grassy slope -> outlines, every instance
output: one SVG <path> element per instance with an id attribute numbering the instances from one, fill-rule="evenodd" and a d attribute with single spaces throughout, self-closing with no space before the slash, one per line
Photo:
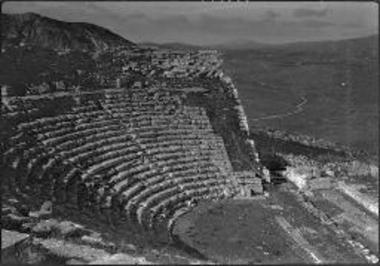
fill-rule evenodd
<path id="1" fill-rule="evenodd" d="M 299 49 L 291 48 L 243 51 L 227 51 L 225 55 L 225 68 L 232 76 L 238 88 L 249 119 L 251 126 L 267 126 L 311 135 L 369 151 L 371 153 L 377 155 L 378 140 L 378 75 L 377 54 L 365 46 L 358 51 L 349 46 L 340 51 L 335 48 L 319 48 L 315 46 Z M 306 96 L 308 102 L 303 113 L 282 119 L 254 121 L 253 118 L 290 111 L 300 100 L 298 96 Z M 263 82 L 271 86 L 264 86 L 257 82 Z M 346 83 L 345 87 L 341 86 L 342 81 Z"/>

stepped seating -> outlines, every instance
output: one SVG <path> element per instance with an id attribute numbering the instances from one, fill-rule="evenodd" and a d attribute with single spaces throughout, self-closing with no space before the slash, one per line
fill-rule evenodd
<path id="1" fill-rule="evenodd" d="M 143 131 L 143 129 L 139 129 L 139 136 L 142 138 L 152 138 L 162 136 L 166 136 L 171 137 L 177 135 L 194 135 L 195 138 L 201 139 L 204 137 L 202 136 L 207 136 L 212 133 L 212 132 L 204 130 L 184 129 L 173 129 L 159 130 L 153 131 L 150 129 L 146 129 L 146 131 Z"/>
<path id="2" fill-rule="evenodd" d="M 139 165 L 135 167 L 129 167 L 127 168 L 122 164 L 114 168 L 119 172 L 112 176 L 110 180 L 110 184 L 115 184 L 120 181 L 124 180 L 124 177 L 130 175 L 140 172 L 142 179 L 144 174 L 149 176 L 150 172 L 156 173 L 158 172 L 163 173 L 169 170 L 180 169 L 186 169 L 197 164 L 203 161 L 208 161 L 208 155 L 204 156 L 185 156 L 187 157 L 177 159 L 177 158 L 173 159 L 158 161 L 153 162 L 155 163 L 149 164 L 145 164 L 144 167 Z M 147 172 L 142 173 L 143 170 L 146 170 Z M 163 168 L 165 170 L 159 170 Z"/>
<path id="3" fill-rule="evenodd" d="M 187 194 L 183 194 L 174 201 L 172 199 L 168 199 L 165 201 L 163 201 L 161 205 L 157 207 L 152 209 L 153 214 L 151 215 L 150 219 L 147 224 L 148 227 L 151 228 L 158 223 L 157 219 L 159 218 L 170 217 L 166 221 L 167 226 L 167 230 L 170 234 L 177 218 L 189 211 L 192 207 L 194 203 L 205 198 L 207 195 L 207 199 L 212 200 L 216 200 L 221 199 L 225 197 L 230 197 L 235 194 L 239 193 L 239 192 L 234 185 L 229 185 L 227 189 L 229 189 L 229 195 L 225 193 L 226 187 L 227 186 L 223 186 L 223 189 L 216 190 L 210 194 L 206 187 L 203 189 L 206 196 L 200 191 L 188 191 Z M 166 209 L 166 212 L 162 211 Z M 170 207 L 167 206 L 170 204 Z"/>
<path id="4" fill-rule="evenodd" d="M 160 190 L 158 188 L 163 188 L 171 186 L 181 182 L 186 182 L 186 180 L 195 180 L 206 179 L 217 170 L 213 168 L 212 169 L 212 165 L 206 163 L 203 165 L 199 166 L 195 169 L 189 165 L 189 167 L 185 169 L 181 167 L 177 168 L 170 168 L 167 172 L 152 176 L 148 178 L 142 179 L 144 186 L 143 188 L 137 184 L 128 187 L 128 189 L 124 194 L 134 201 L 135 201 L 151 194 L 151 192 Z M 130 212 L 129 208 L 131 201 L 126 205 L 127 212 Z"/>
<path id="5" fill-rule="evenodd" d="M 17 131 L 11 141 L 10 149 L 5 152 L 3 159 L 7 164 L 12 164 L 17 168 L 26 168 L 26 175 L 20 178 L 20 184 L 27 182 L 38 184 L 37 189 L 47 198 L 55 198 L 58 202 L 72 204 L 79 207 L 110 208 L 148 228 L 153 228 L 159 217 L 166 216 L 170 227 L 177 217 L 191 206 L 189 202 L 208 198 L 220 199 L 239 191 L 239 183 L 234 181 L 252 177 L 253 173 L 244 172 L 234 173 L 222 138 L 215 133 L 205 110 L 201 107 L 180 105 L 180 96 L 166 92 L 148 93 L 140 88 L 129 90 L 107 90 L 101 98 L 75 105 L 67 112 L 56 116 L 37 118 L 31 121 L 18 124 Z"/>
<path id="6" fill-rule="evenodd" d="M 98 142 L 92 142 L 85 145 L 80 146 L 75 149 L 67 150 L 60 152 L 61 158 L 68 159 L 72 162 L 82 162 L 91 157 L 92 158 L 95 156 L 105 153 L 116 151 L 130 146 L 131 145 L 129 136 L 120 136 L 106 139 L 101 143 L 109 143 L 107 144 L 101 145 L 100 141 Z"/>
<path id="7" fill-rule="evenodd" d="M 95 173 L 93 171 L 92 173 L 92 168 L 90 169 L 91 171 L 89 171 L 88 175 Z M 71 159 L 70 161 L 72 161 Z M 162 150 L 161 149 L 161 151 L 162 151 Z"/>
<path id="8" fill-rule="evenodd" d="M 115 119 L 104 119 L 108 117 L 102 116 L 95 119 L 93 119 L 87 122 L 77 120 L 72 121 L 70 125 L 62 125 L 59 129 L 53 130 L 49 130 L 49 132 L 45 132 L 41 134 L 41 140 L 49 138 L 57 138 L 73 131 L 77 132 L 83 130 L 87 130 L 104 127 L 108 125 L 117 124 L 118 121 Z"/>
<path id="9" fill-rule="evenodd" d="M 93 158 L 92 164 L 88 163 L 88 167 L 81 171 L 81 180 L 84 181 L 97 173 L 104 172 L 111 167 L 131 158 L 138 156 L 138 154 L 134 153 L 129 147 L 122 152 L 128 152 L 129 157 L 125 154 L 119 155 L 118 157 L 112 156 L 115 155 L 111 153 L 107 154 L 103 154 L 98 157 Z M 52 168 L 61 158 L 57 157 L 59 158 L 50 159 L 47 161 L 40 161 L 40 170 L 35 175 L 39 176 L 42 180 L 45 176 L 47 170 Z M 48 156 L 44 156 L 45 158 Z"/>
<path id="10" fill-rule="evenodd" d="M 110 156 L 112 158 L 103 160 L 97 163 L 92 164 L 86 169 L 86 173 L 82 176 L 83 180 L 97 173 L 106 171 L 106 170 L 118 165 L 119 165 L 124 161 L 128 160 L 129 161 L 139 157 L 140 155 L 139 153 L 135 153 L 130 149 L 128 149 L 127 154 L 122 154 L 116 157 Z"/>
<path id="11" fill-rule="evenodd" d="M 61 115 L 50 117 L 39 118 L 35 120 L 32 122 L 27 122 L 21 123 L 18 125 L 18 129 L 21 130 L 26 130 L 30 129 L 43 128 L 47 126 L 52 126 L 54 127 L 57 123 L 70 122 L 71 122 L 77 119 L 84 118 L 95 118 L 105 114 L 103 110 L 95 110 L 97 111 L 93 111 L 81 113 L 69 113 Z"/>
<path id="12" fill-rule="evenodd" d="M 190 184 L 187 188 L 185 192 L 175 194 L 174 196 L 170 196 L 170 194 L 167 194 L 168 196 L 157 204 L 147 209 L 148 204 L 144 205 L 143 208 L 139 212 L 139 223 L 148 228 L 152 228 L 154 225 L 157 217 L 169 217 L 166 213 L 168 210 L 175 211 L 185 207 L 185 208 L 189 206 L 187 202 L 191 200 L 198 201 L 204 199 L 221 199 L 225 197 L 224 191 L 225 189 L 225 183 L 222 181 L 219 182 L 211 181 L 211 184 L 199 183 Z M 172 217 L 172 222 L 174 222 L 175 217 Z M 174 209 L 176 206 L 177 210 Z"/>
<path id="13" fill-rule="evenodd" d="M 124 144 L 124 142 L 130 141 L 132 136 L 128 135 L 119 135 L 117 136 L 106 137 L 103 139 L 95 140 L 93 139 L 87 143 L 83 145 L 80 145 L 75 148 L 68 150 L 67 150 L 60 152 L 60 155 L 64 158 L 68 158 L 73 157 L 73 160 L 76 156 L 80 156 L 83 153 L 89 152 L 90 153 L 95 153 L 99 150 L 106 152 L 106 151 L 110 151 L 113 147 Z M 87 154 L 90 155 L 92 154 Z"/>
<path id="14" fill-rule="evenodd" d="M 169 103 L 175 104 L 174 103 L 173 99 L 166 99 L 154 100 L 138 102 L 125 100 L 121 102 L 120 103 L 120 99 L 112 101 L 106 100 L 107 101 L 102 101 L 104 107 L 108 109 L 117 108 L 115 109 L 120 109 L 122 108 L 128 110 L 134 110 L 134 109 L 138 110 L 141 108 L 145 109 L 150 108 L 154 109 L 153 107 L 161 104 L 163 105 Z"/>
<path id="15" fill-rule="evenodd" d="M 98 134 L 102 132 L 115 131 L 120 130 L 121 126 L 118 124 L 110 124 L 112 125 L 103 126 L 101 129 L 97 128 L 93 128 L 76 131 L 73 132 L 59 137 L 55 137 L 47 139 L 41 141 L 44 145 L 53 146 L 55 146 L 66 142 L 73 139 L 77 139 L 83 137 L 91 135 L 94 133 Z"/>
<path id="16" fill-rule="evenodd" d="M 83 146 L 89 143 L 96 143 L 102 140 L 103 139 L 110 138 L 108 139 L 119 137 L 123 131 L 122 129 L 117 129 L 119 130 L 115 130 L 104 132 L 99 132 L 95 134 L 81 138 L 82 139 L 69 140 L 56 146 L 57 151 L 58 150 L 66 150 L 73 149 L 79 146 Z"/>
<path id="17" fill-rule="evenodd" d="M 146 138 L 141 138 L 141 134 L 139 140 L 138 138 L 138 143 L 139 143 L 144 146 L 149 144 L 152 148 L 156 147 L 162 147 L 177 146 L 184 145 L 182 146 L 192 145 L 196 145 L 215 140 L 214 136 L 210 134 L 209 135 L 205 135 L 204 138 L 199 138 L 192 134 L 187 136 L 177 135 L 170 136 L 163 134 L 163 135 L 152 137 L 154 136 L 150 136 Z"/>
<path id="18" fill-rule="evenodd" d="M 251 171 L 238 171 L 240 172 L 235 172 L 231 173 L 231 177 L 237 180 L 242 183 L 250 183 L 253 181 L 251 180 L 257 179 L 257 176 L 255 172 Z"/>
<path id="19" fill-rule="evenodd" d="M 89 102 L 89 104 L 87 105 L 76 106 L 72 107 L 72 112 L 75 113 L 85 113 L 89 112 L 96 111 L 100 108 L 93 103 L 95 102 Z"/>
<path id="20" fill-rule="evenodd" d="M 128 199 L 141 189 L 142 185 L 152 185 L 163 180 L 175 175 L 195 174 L 199 174 L 206 170 L 212 166 L 206 161 L 198 161 L 197 168 L 194 168 L 195 162 L 191 163 L 178 165 L 168 165 L 162 166 L 161 170 L 157 170 L 155 169 L 138 174 L 133 176 L 133 179 L 128 179 L 128 178 L 116 180 L 113 184 L 114 184 L 113 188 L 116 193 L 122 193 L 124 202 Z M 126 173 L 125 176 L 129 176 Z"/>
<path id="21" fill-rule="evenodd" d="M 176 187 L 183 192 L 186 188 L 186 184 L 190 183 L 199 182 L 205 184 L 204 182 L 212 180 L 215 175 L 215 171 L 205 170 L 208 172 L 202 171 L 200 175 L 191 170 L 188 170 L 187 173 L 183 173 L 179 176 L 178 174 L 171 178 L 159 183 L 153 184 L 148 184 L 147 189 L 140 192 L 134 197 L 130 200 L 130 204 L 134 204 L 132 206 L 149 199 L 153 195 L 157 195 L 160 191 L 169 189 L 172 187 Z M 129 213 L 133 212 L 133 208 L 128 208 L 132 205 L 127 204 L 126 207 Z"/>
<path id="22" fill-rule="evenodd" d="M 4 118 L 13 119 L 22 116 L 26 115 L 30 116 L 35 114 L 39 112 L 40 110 L 39 108 L 33 107 L 27 109 L 25 108 L 16 108 L 18 107 L 12 104 L 10 107 L 12 109 L 9 109 L 4 107 L 4 108 L 0 110 L 1 112 L 1 116 Z"/>
<path id="23" fill-rule="evenodd" d="M 85 157 L 83 153 L 82 156 L 78 156 L 70 158 L 71 161 L 76 161 L 78 159 L 82 159 L 82 161 Z M 96 155 L 94 154 L 104 152 L 103 148 L 102 150 L 94 150 L 93 149 L 92 154 L 91 153 L 89 154 L 85 154 L 87 155 Z M 64 149 L 60 149 L 60 146 L 64 144 L 64 143 L 62 144 L 54 147 L 54 149 L 55 151 L 60 150 L 62 151 Z M 74 151 L 71 151 L 69 154 L 73 156 L 74 155 Z M 62 158 L 64 158 L 68 156 L 66 155 L 67 156 L 62 156 Z M 38 159 L 38 155 L 34 154 L 32 155 L 37 156 Z M 124 139 L 126 139 L 125 137 Z M 124 142 L 123 144 L 125 144 Z"/>

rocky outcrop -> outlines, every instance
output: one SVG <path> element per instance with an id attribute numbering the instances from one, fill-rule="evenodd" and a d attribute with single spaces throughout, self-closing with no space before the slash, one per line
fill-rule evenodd
<path id="1" fill-rule="evenodd" d="M 5 264 L 14 264 L 18 262 L 17 259 L 16 255 L 21 248 L 26 245 L 26 244 L 30 238 L 29 234 L 20 233 L 16 231 L 11 231 L 3 229 L 1 231 L 1 262 Z"/>
<path id="2" fill-rule="evenodd" d="M 119 253 L 117 254 L 109 255 L 97 260 L 90 262 L 89 264 L 101 265 L 105 265 L 112 264 L 110 265 L 119 264 L 153 264 L 153 263 L 148 261 L 143 257 L 133 257 L 127 254 Z"/>
<path id="3" fill-rule="evenodd" d="M 239 122 L 239 126 L 241 131 L 247 133 L 245 134 L 249 135 L 249 129 L 247 117 L 245 113 L 244 109 L 239 98 L 238 91 L 233 83 L 231 78 L 223 74 L 219 73 L 219 77 L 222 82 L 226 84 L 229 89 L 228 93 L 232 95 L 232 98 L 236 101 L 235 110 L 237 111 Z"/>
<path id="4" fill-rule="evenodd" d="M 225 84 L 228 89 L 227 94 L 232 97 L 233 101 L 236 103 L 234 107 L 237 114 L 237 119 L 239 124 L 239 128 L 245 137 L 246 136 L 245 142 L 248 148 L 251 158 L 258 164 L 260 163 L 260 159 L 256 147 L 255 143 L 250 137 L 250 130 L 246 113 L 245 112 L 241 101 L 239 97 L 238 91 L 230 77 L 224 74 L 224 73 L 221 69 L 216 73 L 215 77 L 219 79 L 221 82 Z M 261 165 L 258 167 L 261 173 L 263 180 L 269 183 L 270 179 L 269 171 L 263 166 Z"/>

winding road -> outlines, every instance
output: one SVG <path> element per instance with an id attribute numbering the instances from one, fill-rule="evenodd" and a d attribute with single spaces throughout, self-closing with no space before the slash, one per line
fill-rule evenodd
<path id="1" fill-rule="evenodd" d="M 293 94 L 300 99 L 299 103 L 294 107 L 294 109 L 285 113 L 281 113 L 262 116 L 261 117 L 253 118 L 249 119 L 249 121 L 257 121 L 264 120 L 277 119 L 286 117 L 298 114 L 304 111 L 304 110 L 303 106 L 307 104 L 308 100 L 305 96 L 297 94 L 294 90 L 292 90 Z M 266 83 L 262 81 L 254 79 L 251 79 L 251 81 L 276 93 L 283 92 L 280 88 L 274 86 Z M 264 69 L 267 70 L 269 69 L 267 63 L 263 62 L 259 62 Z M 231 76 L 235 76 L 231 73 L 230 72 Z M 229 73 L 228 70 L 227 73 Z"/>
<path id="2" fill-rule="evenodd" d="M 301 97 L 300 96 L 301 102 L 297 104 L 293 110 L 285 113 L 281 113 L 272 115 L 264 116 L 256 118 L 250 119 L 250 121 L 255 121 L 273 119 L 282 118 L 297 114 L 303 112 L 304 110 L 303 106 L 306 104 L 307 104 L 308 100 L 306 97 L 302 96 Z"/>
<path id="3" fill-rule="evenodd" d="M 300 102 L 296 105 L 294 109 L 290 111 L 289 112 L 276 114 L 263 116 L 261 117 L 250 119 L 250 121 L 254 121 L 265 120 L 282 118 L 298 114 L 304 111 L 304 110 L 303 106 L 307 104 L 308 103 L 308 99 L 304 96 L 298 96 L 300 100 Z M 279 91 L 279 88 L 277 88 L 273 86 L 263 82 L 262 81 L 254 80 L 256 83 L 264 87 L 266 87 L 277 92 Z"/>

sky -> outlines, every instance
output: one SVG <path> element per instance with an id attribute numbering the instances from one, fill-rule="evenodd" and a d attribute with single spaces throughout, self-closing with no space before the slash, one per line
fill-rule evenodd
<path id="1" fill-rule="evenodd" d="M 139 2 L 108 2 L 36 2 L 32 1 L 24 2 L 7 2 L 3 3 L 2 12 L 7 13 L 35 12 L 43 15 L 61 20 L 73 22 L 89 22 L 105 27 L 133 42 L 154 42 L 158 43 L 177 42 L 199 45 L 208 45 L 251 41 L 269 43 L 280 43 L 302 41 L 312 41 L 329 40 L 361 37 L 378 33 L 378 4 L 374 2 L 275 2 L 271 1 L 265 2 Z"/>

